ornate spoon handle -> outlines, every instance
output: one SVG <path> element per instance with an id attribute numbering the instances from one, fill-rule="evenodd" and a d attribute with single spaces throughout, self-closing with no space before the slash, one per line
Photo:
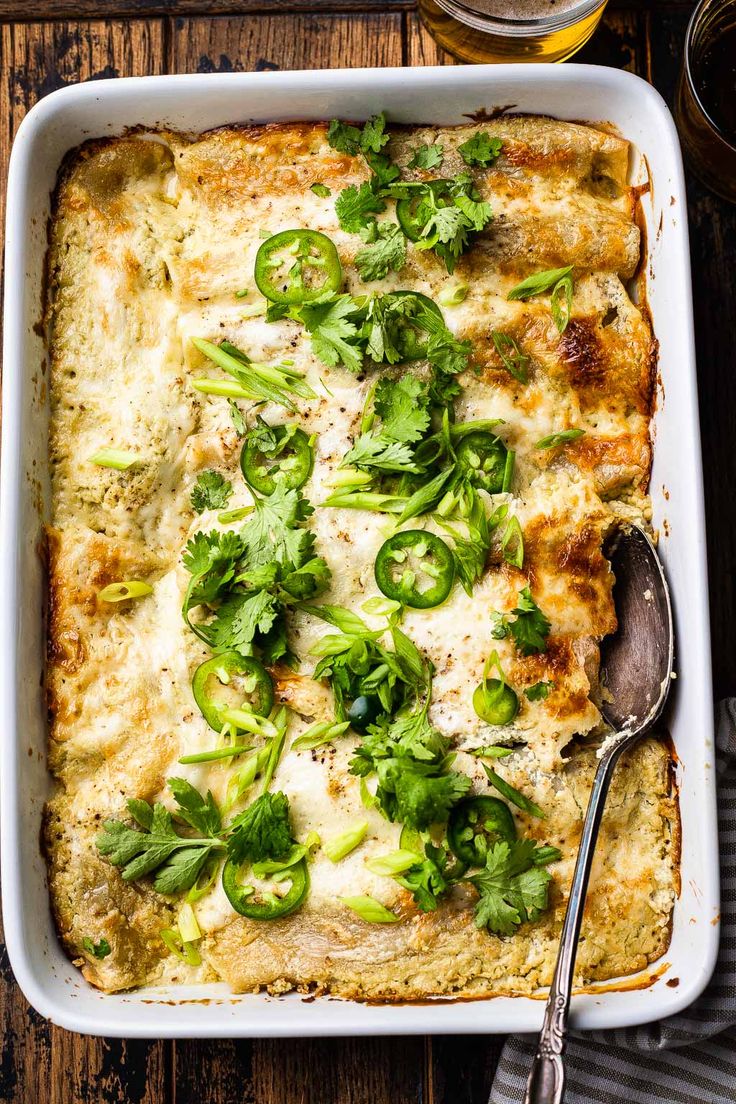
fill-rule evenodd
<path id="1" fill-rule="evenodd" d="M 608 790 L 616 763 L 623 749 L 630 741 L 630 733 L 623 733 L 614 744 L 613 738 L 601 757 L 596 773 L 587 809 L 565 917 L 561 933 L 557 960 L 548 998 L 537 1050 L 528 1081 L 524 1104 L 561 1104 L 565 1090 L 565 1073 L 563 1059 L 576 954 L 590 871 Z"/>

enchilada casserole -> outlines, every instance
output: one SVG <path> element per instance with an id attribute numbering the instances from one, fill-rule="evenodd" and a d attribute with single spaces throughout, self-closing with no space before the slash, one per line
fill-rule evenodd
<path id="1" fill-rule="evenodd" d="M 363 124 L 303 123 L 228 128 L 198 136 L 141 133 L 87 144 L 71 154 L 58 186 L 50 254 L 52 522 L 48 530 L 50 762 L 56 785 L 44 818 L 51 896 L 61 940 L 91 983 L 109 992 L 150 984 L 224 980 L 235 991 L 312 991 L 375 1001 L 532 993 L 548 983 L 600 740 L 599 642 L 617 626 L 604 540 L 622 521 L 651 522 L 647 496 L 655 344 L 647 316 L 627 294 L 642 252 L 625 140 L 604 130 L 538 117 L 503 115 L 456 127 L 393 127 L 380 115 Z M 595 860 L 577 962 L 579 984 L 635 973 L 666 951 L 677 884 L 678 817 L 667 746 L 648 738 L 624 757 L 615 777 Z"/>

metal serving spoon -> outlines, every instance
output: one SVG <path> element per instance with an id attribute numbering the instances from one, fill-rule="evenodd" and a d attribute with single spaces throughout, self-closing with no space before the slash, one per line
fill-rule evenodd
<path id="1" fill-rule="evenodd" d="M 607 552 L 616 578 L 614 593 L 618 623 L 617 633 L 604 640 L 601 649 L 601 673 L 608 699 L 601 708 L 605 719 L 614 731 L 604 744 L 589 800 L 554 972 L 538 1046 L 527 1085 L 525 1104 L 560 1104 L 565 1094 L 564 1054 L 576 952 L 592 860 L 610 782 L 621 753 L 645 733 L 659 716 L 671 686 L 674 638 L 670 597 L 663 569 L 651 542 L 641 529 L 633 525 L 617 532 Z"/>

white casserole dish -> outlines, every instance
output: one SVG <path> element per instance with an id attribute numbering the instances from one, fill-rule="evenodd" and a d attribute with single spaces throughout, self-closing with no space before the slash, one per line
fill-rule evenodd
<path id="1" fill-rule="evenodd" d="M 38 845 L 42 808 L 50 787 L 45 765 L 46 719 L 41 684 L 44 646 L 41 526 L 49 501 L 46 466 L 47 388 L 40 322 L 50 197 L 63 154 L 88 138 L 114 135 L 136 124 L 197 131 L 235 122 L 364 117 L 383 109 L 396 122 L 461 123 L 466 113 L 501 106 L 577 120 L 611 122 L 636 146 L 631 180 L 653 182 L 642 204 L 648 238 L 648 298 L 660 347 L 660 373 L 651 492 L 678 623 L 677 679 L 668 722 L 677 751 L 683 834 L 681 895 L 676 905 L 672 943 L 667 955 L 643 977 L 623 980 L 623 991 L 610 992 L 611 983 L 578 996 L 573 1003 L 575 1028 L 597 1029 L 632 1025 L 672 1014 L 690 1003 L 703 989 L 714 967 L 718 938 L 718 876 L 714 786 L 714 753 L 703 503 L 684 181 L 676 131 L 664 101 L 647 83 L 628 73 L 601 67 L 524 65 L 157 77 L 96 82 L 64 89 L 42 100 L 23 121 L 13 148 L 8 193 L 0 535 L 2 646 L 0 652 L 0 716 L 2 720 L 2 881 L 5 930 L 11 965 L 26 996 L 40 1013 L 70 1030 L 130 1037 L 283 1036 L 534 1031 L 541 1025 L 543 1003 L 526 998 L 384 1006 L 302 997 L 234 996 L 221 986 L 104 995 L 87 985 L 58 945 L 49 909 L 44 864 Z"/>

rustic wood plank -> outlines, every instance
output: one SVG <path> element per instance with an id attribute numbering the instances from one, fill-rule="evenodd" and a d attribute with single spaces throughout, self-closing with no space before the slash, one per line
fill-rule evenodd
<path id="1" fill-rule="evenodd" d="M 170 1047 L 159 1042 L 92 1039 L 68 1033 L 44 1021 L 27 1004 L 14 981 L 3 946 L 2 951 L 0 958 L 0 1104 L 88 1104 L 101 1100 L 122 1104 L 161 1104 L 170 1098 Z M 164 28 L 162 20 L 135 21 L 94 21 L 4 25 L 0 30 L 0 177 L 0 207 L 4 206 L 5 178 L 10 145 L 22 118 L 37 100 L 57 88 L 83 80 L 128 75 L 163 72 Z"/>
<path id="2" fill-rule="evenodd" d="M 402 62 L 402 28 L 400 14 L 381 13 L 366 15 L 281 15 L 207 18 L 193 19 L 178 17 L 172 22 L 170 72 L 222 72 L 260 70 L 366 66 L 400 66 Z"/>
<path id="3" fill-rule="evenodd" d="M 188 1101 L 196 1099 L 199 1104 L 229 1104 L 236 1100 L 245 1104 L 368 1104 L 416 1104 L 425 1099 L 423 1084 L 425 1061 L 425 1042 L 420 1038 L 373 1039 L 277 1040 L 254 1042 L 250 1048 L 246 1043 L 231 1041 L 190 1041 L 176 1043 L 176 1074 L 177 1100 Z"/>
<path id="4" fill-rule="evenodd" d="M 637 10 L 609 8 L 592 38 L 574 59 L 580 62 L 609 65 L 637 72 L 643 72 L 645 61 L 645 49 L 643 35 L 643 15 Z M 407 65 L 439 65 L 458 64 L 454 58 L 436 44 L 416 12 L 410 12 L 407 16 Z"/>
<path id="5" fill-rule="evenodd" d="M 429 1061 L 426 1099 L 428 1104 L 486 1104 L 501 1051 L 505 1040 L 505 1036 L 440 1036 L 432 1039 L 428 1054 Z"/>
<path id="6" fill-rule="evenodd" d="M 0 0 L 0 20 L 81 19 L 110 17 L 131 18 L 144 16 L 240 14 L 248 12 L 264 13 L 306 11 L 355 11 L 374 12 L 379 5 L 369 0 L 26 0 L 22 4 L 17 0 Z M 612 0 L 610 7 L 622 9 L 653 10 L 677 8 L 685 9 L 694 7 L 694 0 Z M 381 0 L 379 7 L 396 11 L 415 8 L 415 0 Z"/>
<path id="7" fill-rule="evenodd" d="M 162 73 L 164 60 L 164 33 L 163 20 L 123 22 L 112 21 L 72 23 L 11 24 L 0 27 L 0 165 L 2 169 L 0 180 L 0 217 L 4 211 L 6 169 L 12 140 L 23 117 L 36 101 L 55 89 L 81 81 L 128 75 Z"/>
<path id="8" fill-rule="evenodd" d="M 736 623 L 732 614 L 736 604 L 736 580 L 733 569 L 736 558 L 736 529 L 726 502 L 736 481 L 736 377 L 733 371 L 733 330 L 736 323 L 736 287 L 732 278 L 733 258 L 736 254 L 736 208 L 713 194 L 688 170 L 688 201 L 701 427 L 704 470 L 711 615 L 714 686 L 716 697 L 736 693 Z M 688 14 L 672 10 L 648 16 L 649 77 L 672 105 Z"/>

